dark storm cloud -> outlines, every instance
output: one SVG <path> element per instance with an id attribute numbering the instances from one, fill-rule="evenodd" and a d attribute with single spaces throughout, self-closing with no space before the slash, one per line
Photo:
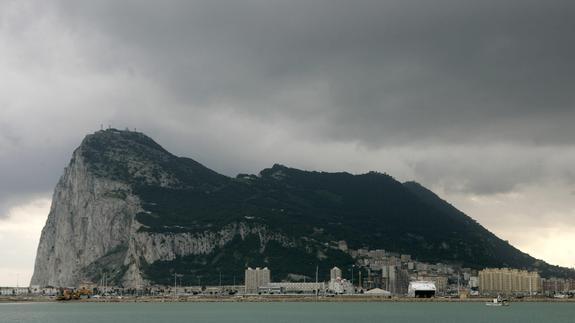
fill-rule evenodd
<path id="1" fill-rule="evenodd" d="M 26 196 L 49 195 L 73 149 L 85 134 L 97 129 L 100 123 L 140 128 L 174 153 L 192 157 L 232 177 L 237 172 L 256 172 L 276 161 L 304 168 L 362 172 L 372 169 L 391 173 L 402 179 L 417 179 L 428 185 L 444 185 L 447 191 L 481 194 L 506 192 L 545 178 L 575 178 L 568 164 L 557 164 L 553 157 L 573 150 L 575 45 L 571 40 L 575 25 L 573 1 L 407 1 L 271 0 L 223 1 L 24 1 L 0 2 L 0 74 L 0 152 L 0 205 L 5 209 Z M 42 118 L 54 124 L 28 123 Z M 552 147 L 526 154 L 533 147 Z M 502 144 L 507 148 L 501 151 L 489 147 Z M 36 139 L 53 138 L 51 143 Z M 5 90 L 16 83 L 16 90 Z"/>
<path id="2" fill-rule="evenodd" d="M 85 135 L 105 126 L 138 128 L 174 154 L 192 158 L 230 177 L 240 172 L 254 173 L 275 163 L 313 170 L 364 172 L 374 170 L 388 173 L 400 180 L 416 180 L 427 186 L 514 245 L 519 234 L 530 240 L 516 245 L 547 260 L 572 266 L 572 257 L 555 256 L 573 242 L 573 191 L 575 187 L 574 103 L 575 47 L 573 40 L 575 2 L 555 0 L 370 0 L 176 0 L 0 0 L 0 220 L 6 241 L 14 241 L 16 252 L 33 256 L 23 246 L 31 240 L 20 227 L 47 212 L 49 197 L 73 151 Z"/>
<path id="3" fill-rule="evenodd" d="M 95 53 L 101 68 L 124 69 L 156 81 L 186 105 L 209 109 L 224 105 L 256 118 L 287 119 L 305 124 L 308 135 L 330 141 L 360 141 L 369 146 L 417 143 L 452 143 L 508 141 L 532 144 L 570 144 L 574 132 L 571 122 L 575 117 L 573 85 L 575 46 L 570 40 L 575 24 L 573 17 L 575 6 L 571 1 L 317 1 L 61 1 L 61 19 L 80 35 L 93 34 L 102 41 L 100 51 Z"/>
<path id="4" fill-rule="evenodd" d="M 28 202 L 31 199 L 50 196 L 48 192 L 52 191 L 58 179 L 63 173 L 64 167 L 71 154 L 71 151 L 61 150 L 56 150 L 37 147 L 35 149 L 26 151 L 18 150 L 11 151 L 10 153 L 0 155 L 0 218 L 7 216 L 9 209 L 13 206 Z"/>
<path id="5" fill-rule="evenodd" d="M 452 147 L 449 152 L 441 151 L 420 156 L 412 165 L 414 172 L 419 180 L 441 186 L 449 193 L 458 193 L 482 195 L 487 195 L 514 191 L 520 186 L 543 181 L 555 175 L 548 168 L 554 166 L 553 161 L 543 157 L 551 151 L 547 149 L 536 149 L 532 148 L 503 146 L 494 148 L 493 147 L 477 149 L 479 147 Z M 572 159 L 571 155 L 565 158 Z"/>

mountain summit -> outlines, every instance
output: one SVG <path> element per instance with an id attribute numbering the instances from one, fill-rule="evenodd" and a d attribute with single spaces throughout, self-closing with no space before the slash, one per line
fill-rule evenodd
<path id="1" fill-rule="evenodd" d="M 75 151 L 55 189 L 51 209 L 39 243 L 32 285 L 74 286 L 84 280 L 98 281 L 104 274 L 115 283 L 129 288 L 148 284 L 169 284 L 175 271 L 208 284 L 217 282 L 221 273 L 224 284 L 243 276 L 243 269 L 248 266 L 269 266 L 276 280 L 313 273 L 318 265 L 322 274 L 335 265 L 345 268 L 355 262 L 346 249 L 380 249 L 409 254 L 421 261 L 455 263 L 473 268 L 494 267 L 511 267 L 537 270 L 545 276 L 574 275 L 571 271 L 538 260 L 518 250 L 493 234 L 424 187 L 414 182 L 401 183 L 388 175 L 375 172 L 359 175 L 304 171 L 277 164 L 255 175 L 241 174 L 234 179 L 217 173 L 191 159 L 174 156 L 148 137 L 141 133 L 108 129 L 87 136 Z"/>

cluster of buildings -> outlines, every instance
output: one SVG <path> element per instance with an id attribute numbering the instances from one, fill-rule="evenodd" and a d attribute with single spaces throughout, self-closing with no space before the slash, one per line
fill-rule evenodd
<path id="1" fill-rule="evenodd" d="M 549 278 L 542 278 L 541 281 L 541 290 L 544 295 L 549 296 L 560 295 L 575 294 L 575 279 L 571 279 Z"/>
<path id="2" fill-rule="evenodd" d="M 373 288 L 365 291 L 354 284 L 350 281 L 343 278 L 341 269 L 337 267 L 333 267 L 330 271 L 330 279 L 328 283 L 322 282 L 270 282 L 270 270 L 267 268 L 249 268 L 245 270 L 245 285 L 244 294 L 251 294 L 323 294 L 350 294 L 363 293 L 369 295 L 380 296 L 403 295 L 407 294 L 408 288 L 407 286 L 399 292 L 395 291 L 393 292 L 379 288 Z M 408 282 L 410 292 L 412 296 L 416 297 L 420 295 L 427 297 L 435 295 L 436 288 L 434 282 Z"/>
<path id="3" fill-rule="evenodd" d="M 396 296 L 414 295 L 418 289 L 425 289 L 425 296 L 429 293 L 440 296 L 454 296 L 463 294 L 467 296 L 516 295 L 538 295 L 575 294 L 575 280 L 552 278 L 543 280 L 537 272 L 506 268 L 489 268 L 478 271 L 470 268 L 440 263 L 432 264 L 415 260 L 409 255 L 390 252 L 381 249 L 373 250 L 366 249 L 350 250 L 344 242 L 339 242 L 338 247 L 352 256 L 355 260 L 355 264 L 351 267 L 342 269 L 335 267 L 331 269 L 329 282 L 272 282 L 269 268 L 247 268 L 245 275 L 245 293 L 249 294 L 260 293 L 270 294 L 275 293 L 320 293 L 343 294 L 365 293 L 377 290 Z M 352 277 L 348 280 L 343 276 Z"/>
<path id="4" fill-rule="evenodd" d="M 253 269 L 248 267 L 245 271 L 245 288 L 244 290 L 245 294 L 313 294 L 324 293 L 326 290 L 326 284 L 323 282 L 271 282 L 270 277 L 270 271 L 267 267 L 263 268 L 257 268 Z"/>
<path id="5" fill-rule="evenodd" d="M 533 295 L 556 296 L 562 296 L 575 295 L 575 279 L 551 278 L 541 278 L 537 272 L 529 272 L 524 270 L 520 270 L 507 268 L 490 268 L 479 271 L 478 279 L 479 283 L 479 289 L 482 295 L 493 295 L 497 294 L 518 295 Z"/>
<path id="6" fill-rule="evenodd" d="M 459 295 L 463 293 L 473 296 L 485 295 L 485 296 L 501 294 L 510 295 L 544 295 L 551 296 L 559 294 L 575 294 L 575 279 L 541 278 L 537 272 L 506 268 L 487 268 L 480 271 L 453 265 L 439 263 L 433 264 L 418 261 L 413 259 L 410 255 L 394 253 L 379 249 L 375 250 L 364 249 L 348 250 L 344 243 L 340 242 L 339 246 L 357 260 L 356 264 L 368 272 L 365 277 L 359 277 L 358 288 L 363 289 L 380 288 L 388 291 L 394 295 L 408 295 L 410 282 L 432 282 L 435 286 L 437 295 Z"/>
<path id="7" fill-rule="evenodd" d="M 556 278 L 542 279 L 537 272 L 505 268 L 487 268 L 479 271 L 459 266 L 439 263 L 434 264 L 417 261 L 409 255 L 390 252 L 381 249 L 373 250 L 365 249 L 349 250 L 345 242 L 339 242 L 337 247 L 354 258 L 354 264 L 345 268 L 332 267 L 329 282 L 318 281 L 317 276 L 315 282 L 272 282 L 270 268 L 249 268 L 245 270 L 244 285 L 216 286 L 147 286 L 142 290 L 124 289 L 106 285 L 102 287 L 97 284 L 81 284 L 76 288 L 107 294 L 137 294 L 141 292 L 146 295 L 173 295 L 238 293 L 253 294 L 368 294 L 391 296 L 410 296 L 414 297 L 445 296 L 491 296 L 500 294 L 522 296 L 531 295 L 562 296 L 575 294 L 575 279 L 560 279 Z M 0 296 L 40 295 L 53 296 L 58 294 L 59 288 L 32 286 L 24 288 L 0 288 Z"/>
<path id="8" fill-rule="evenodd" d="M 356 263 L 359 268 L 368 273 L 364 277 L 358 276 L 359 280 L 357 284 L 360 290 L 367 290 L 375 288 L 379 288 L 388 291 L 394 295 L 405 295 L 408 293 L 409 283 L 415 281 L 432 282 L 435 286 L 437 295 L 459 294 L 459 289 L 465 287 L 477 289 L 477 271 L 467 268 L 462 268 L 440 263 L 433 264 L 417 261 L 407 254 L 400 254 L 380 249 L 375 250 L 363 249 L 356 250 L 348 250 L 349 255 L 356 259 Z"/>
<path id="9" fill-rule="evenodd" d="M 354 294 L 354 287 L 352 283 L 346 279 L 342 278 L 342 273 L 341 268 L 335 267 L 330 270 L 330 280 L 328 284 L 328 291 L 335 294 Z"/>
<path id="10" fill-rule="evenodd" d="M 58 288 L 52 287 L 50 286 L 46 287 L 42 287 L 35 285 L 28 287 L 0 287 L 0 296 L 25 296 L 29 295 L 50 296 L 55 296 L 58 292 Z"/>

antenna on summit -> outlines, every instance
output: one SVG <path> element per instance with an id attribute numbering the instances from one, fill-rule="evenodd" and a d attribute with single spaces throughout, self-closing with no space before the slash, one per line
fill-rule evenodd
<path id="1" fill-rule="evenodd" d="M 100 130 L 103 130 L 103 124 L 101 124 L 101 126 Z"/>

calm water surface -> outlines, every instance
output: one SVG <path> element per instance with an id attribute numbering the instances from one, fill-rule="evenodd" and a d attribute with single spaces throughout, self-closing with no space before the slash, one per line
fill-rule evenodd
<path id="1" fill-rule="evenodd" d="M 351 322 L 355 323 L 372 322 L 483 322 L 510 322 L 527 323 L 534 322 L 575 323 L 575 303 L 514 303 L 508 308 L 487 307 L 482 303 L 37 303 L 33 304 L 0 304 L 0 323 L 34 322 L 49 323 L 91 323 L 100 322 L 113 323 L 136 322 L 140 323 L 157 322 L 223 322 L 276 323 L 301 322 L 326 323 Z"/>

